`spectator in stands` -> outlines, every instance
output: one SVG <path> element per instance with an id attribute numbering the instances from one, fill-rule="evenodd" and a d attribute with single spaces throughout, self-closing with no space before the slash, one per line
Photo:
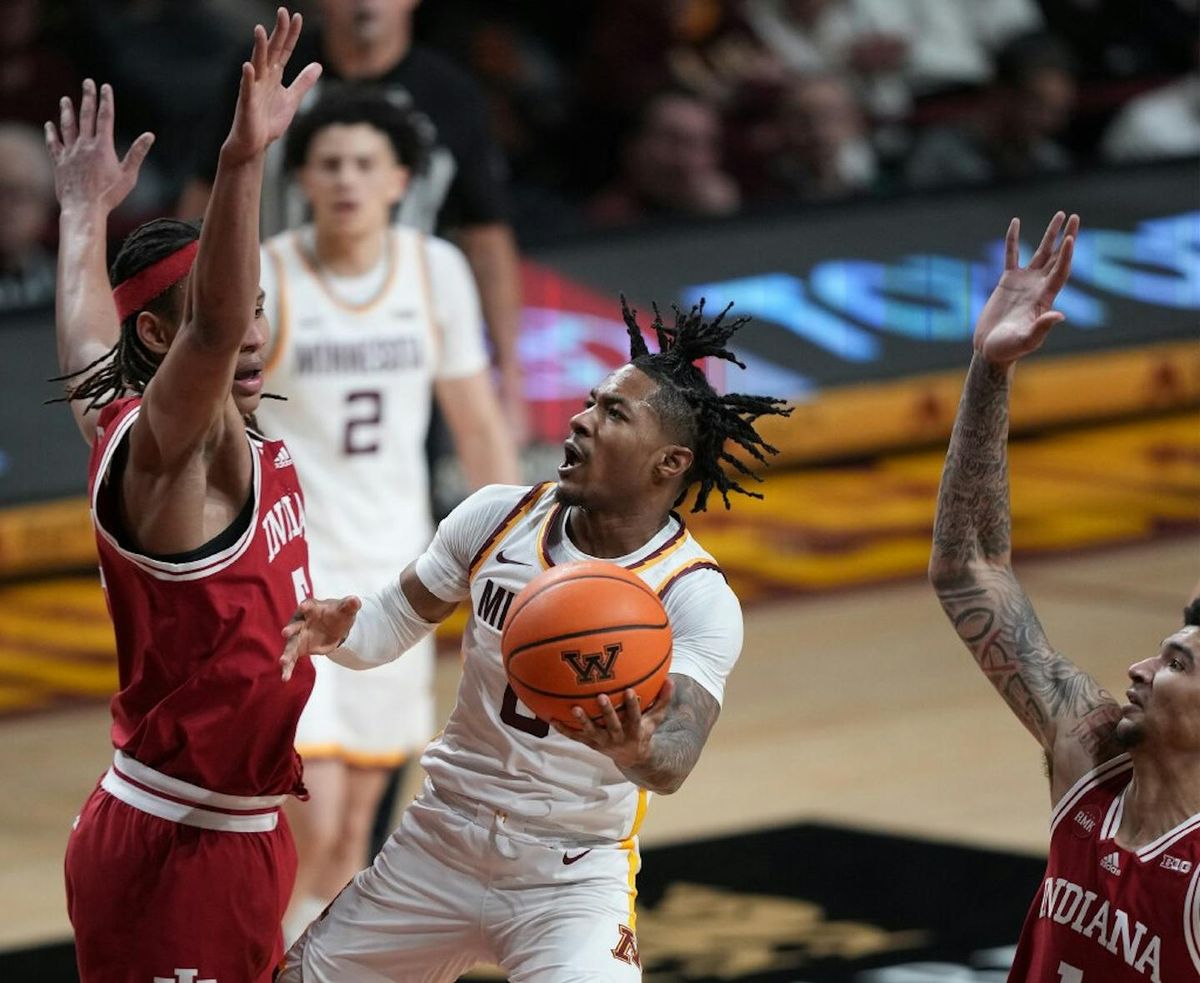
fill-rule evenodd
<path id="1" fill-rule="evenodd" d="M 962 124 L 929 130 L 919 139 L 906 166 L 905 178 L 912 187 L 925 187 L 988 183 L 1068 170 L 1072 162 L 1068 153 L 1055 139 L 1069 121 L 1076 94 L 1073 62 L 1070 53 L 1052 34 L 1036 33 L 1013 39 L 997 56 L 994 81 L 976 117 Z"/>
<path id="2" fill-rule="evenodd" d="M 717 216 L 735 213 L 740 205 L 740 188 L 721 166 L 721 120 L 715 109 L 702 99 L 682 90 L 665 90 L 650 99 L 621 146 L 618 177 L 591 201 L 588 211 L 594 223 L 604 226 L 627 224 L 657 216 Z"/>
<path id="3" fill-rule="evenodd" d="M 1124 163 L 1200 155 L 1200 70 L 1191 73 L 1170 84 L 1160 87 L 1133 100 L 1123 107 L 1104 134 L 1101 145 L 1101 154 L 1106 161 Z"/>
<path id="4" fill-rule="evenodd" d="M 78 91 L 81 81 L 80 73 L 64 52 L 64 45 L 45 37 L 43 5 L 37 0 L 4 0 L 0 5 L 0 105 L 7 120 L 23 122 L 40 127 L 46 120 L 57 117 L 59 96 L 64 92 Z"/>
<path id="5" fill-rule="evenodd" d="M 377 83 L 394 98 L 413 107 L 428 120 L 429 166 L 409 184 L 399 221 L 455 240 L 467 257 L 478 286 L 498 376 L 502 405 L 519 441 L 523 441 L 527 428 L 521 369 L 517 349 L 520 315 L 518 256 L 507 213 L 506 166 L 491 137 L 484 98 L 471 78 L 446 58 L 413 42 L 412 19 L 418 0 L 321 0 L 316 4 L 323 18 L 318 30 L 305 30 L 293 66 L 316 60 L 324 66 L 323 81 L 352 80 Z M 282 159 L 269 157 L 263 208 L 263 232 L 268 235 L 303 223 L 304 199 L 282 176 Z M 207 199 L 221 141 L 229 125 L 224 109 L 198 147 L 196 174 L 178 207 L 182 215 L 200 214 Z M 230 107 L 240 74 L 238 60 L 226 71 L 231 97 L 215 104 Z"/>
<path id="6" fill-rule="evenodd" d="M 1040 27 L 1042 22 L 1035 0 L 790 0 L 745 0 L 741 12 L 760 40 L 793 72 L 838 71 L 848 73 L 872 117 L 879 121 L 897 120 L 909 113 L 913 98 L 987 83 L 994 51 L 1013 36 Z"/>
<path id="7" fill-rule="evenodd" d="M 56 212 L 53 171 L 42 133 L 23 123 L 2 123 L 0 127 L 0 314 L 53 304 L 55 283 L 55 260 L 51 252 L 45 248 L 45 237 Z"/>
<path id="8" fill-rule="evenodd" d="M 863 111 L 846 79 L 838 74 L 820 73 L 800 76 L 791 83 L 781 100 L 775 130 L 776 145 L 763 163 L 760 185 L 747 193 L 763 199 L 789 198 L 806 201 L 829 201 L 869 192 L 875 189 L 879 175 L 875 152 L 871 144 Z"/>

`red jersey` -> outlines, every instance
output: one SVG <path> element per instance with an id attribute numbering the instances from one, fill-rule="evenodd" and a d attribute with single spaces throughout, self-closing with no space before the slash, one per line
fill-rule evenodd
<path id="1" fill-rule="evenodd" d="M 301 792 L 301 762 L 293 747 L 297 720 L 311 690 L 315 672 L 309 660 L 301 660 L 290 682 L 280 676 L 281 631 L 302 599 L 311 595 L 302 495 L 290 455 L 283 444 L 246 433 L 252 456 L 252 493 L 241 518 L 250 517 L 248 525 L 184 556 L 156 558 L 134 552 L 121 543 L 109 496 L 104 494 L 111 462 L 140 412 L 140 397 L 110 403 L 100 415 L 89 467 L 89 493 L 106 597 L 115 632 L 119 671 L 119 690 L 111 702 L 113 746 L 145 765 L 166 775 L 218 793 L 245 797 Z"/>
<path id="2" fill-rule="evenodd" d="M 1024 983 L 1183 983 L 1200 979 L 1200 814 L 1193 816 L 1156 840 L 1135 851 L 1125 850 L 1115 840 L 1133 770 L 1129 755 L 1119 755 L 1083 777 L 1063 798 L 1052 816 L 1050 854 L 1043 882 L 1026 918 L 1009 980 Z"/>

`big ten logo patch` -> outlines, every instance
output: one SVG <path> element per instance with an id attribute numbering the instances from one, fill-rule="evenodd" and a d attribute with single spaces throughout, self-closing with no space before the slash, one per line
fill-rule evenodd
<path id="1" fill-rule="evenodd" d="M 1193 867 L 1193 862 L 1184 860 L 1167 854 L 1163 856 L 1161 866 L 1166 869 L 1176 871 L 1183 874 L 1190 873 Z"/>
<path id="2" fill-rule="evenodd" d="M 618 925 L 618 932 L 619 937 L 617 944 L 611 951 L 613 957 L 619 961 L 641 968 L 641 964 L 636 937 L 632 929 L 625 925 Z"/>
<path id="3" fill-rule="evenodd" d="M 569 665 L 575 673 L 578 684 L 583 684 L 611 679 L 615 676 L 613 669 L 617 656 L 623 651 L 621 642 L 604 646 L 603 652 L 585 653 L 578 651 L 565 651 L 561 653 L 561 659 Z"/>
<path id="4" fill-rule="evenodd" d="M 492 580 L 485 580 L 476 610 L 476 615 L 483 621 L 498 631 L 502 630 L 516 592 L 497 586 Z"/>

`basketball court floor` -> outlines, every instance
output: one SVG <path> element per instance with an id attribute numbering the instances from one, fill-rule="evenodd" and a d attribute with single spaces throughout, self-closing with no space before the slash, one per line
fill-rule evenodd
<path id="1" fill-rule="evenodd" d="M 715 732 L 696 771 L 677 795 L 654 798 L 644 829 L 648 877 L 658 849 L 668 866 L 674 845 L 779 827 L 850 832 L 820 847 L 825 860 L 852 862 L 859 831 L 1030 856 L 1044 851 L 1049 804 L 1038 748 L 990 688 L 954 635 L 923 578 L 942 451 L 893 455 L 860 465 L 779 473 L 766 482 L 764 502 L 735 501 L 733 510 L 691 520 L 692 529 L 724 566 L 746 607 L 746 643 Z M 1182 414 L 1043 436 L 1015 443 L 1012 454 L 1016 567 L 1052 642 L 1123 700 L 1127 665 L 1150 654 L 1179 621 L 1181 608 L 1200 576 L 1200 415 Z M 68 938 L 60 862 L 72 817 L 110 759 L 105 699 L 114 686 L 110 634 L 94 576 L 80 574 L 0 586 L 0 795 L 0 951 Z M 442 707 L 448 707 L 456 686 L 457 658 L 441 658 L 437 684 Z M 735 968 L 729 972 L 647 978 L 759 979 Z M 743 898 L 729 913 L 773 915 Z M 712 848 L 687 863 L 722 862 Z M 767 850 L 785 850 L 788 842 L 764 836 Z M 923 888 L 915 884 L 907 896 L 916 904 Z"/>

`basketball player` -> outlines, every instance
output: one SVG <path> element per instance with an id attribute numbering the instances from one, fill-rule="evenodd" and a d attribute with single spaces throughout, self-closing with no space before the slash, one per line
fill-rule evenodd
<path id="1" fill-rule="evenodd" d="M 283 132 L 320 66 L 308 66 L 289 89 L 281 86 L 281 75 L 299 35 L 302 21 L 280 8 L 270 37 L 258 27 L 203 228 L 173 220 L 152 222 L 131 233 L 113 264 L 111 293 L 104 270 L 106 216 L 131 190 L 152 137 L 143 134 L 123 163 L 113 152 L 113 94 L 86 81 L 78 112 L 63 98 L 59 126 L 46 125 L 61 209 L 57 325 L 60 362 L 76 418 L 91 447 L 89 490 L 102 576 L 116 637 L 120 688 L 112 701 L 114 762 L 84 806 L 66 847 L 67 896 L 81 978 L 88 983 L 148 983 L 155 979 L 269 980 L 283 952 L 279 923 L 295 871 L 295 851 L 278 807 L 286 795 L 302 793 L 300 760 L 292 748 L 295 725 L 311 685 L 311 672 L 282 685 L 277 672 L 278 633 L 299 600 L 310 595 L 300 490 L 285 447 L 248 431 L 245 420 L 260 402 L 263 331 L 258 274 L 258 201 L 266 146 Z"/>
<path id="2" fill-rule="evenodd" d="M 305 601 L 285 633 L 284 675 L 305 655 L 324 652 L 343 665 L 366 669 L 396 658 L 465 600 L 472 606 L 463 641 L 464 672 L 451 718 L 421 759 L 429 780 L 370 869 L 360 873 L 289 952 L 281 981 L 450 980 L 478 961 L 496 962 L 516 981 L 633 980 L 640 978 L 634 907 L 639 831 L 650 794 L 676 792 L 691 771 L 719 713 L 726 679 L 741 649 L 740 606 L 716 565 L 673 511 L 693 484 L 699 485 L 693 510 L 704 510 L 711 492 L 745 492 L 723 464 L 751 473 L 725 450 L 727 440 L 760 462 L 774 451 L 753 428 L 759 415 L 788 413 L 775 398 L 716 394 L 693 362 L 706 356 L 736 360 L 725 344 L 746 319 L 705 321 L 700 307 L 678 314 L 674 326 L 655 321 L 661 353 L 649 353 L 633 312 L 624 310 L 632 345 L 632 361 L 601 382 L 571 423 L 558 482 L 525 487 L 491 486 L 473 495 L 440 524 L 432 545 L 392 583 L 366 600 Z M 558 563 L 602 557 L 636 572 L 662 598 L 674 633 L 671 673 L 655 705 L 643 713 L 632 690 L 619 714 L 606 700 L 605 721 L 575 734 L 553 729 L 522 706 L 505 679 L 499 639 L 513 597 L 538 573 Z"/>
<path id="3" fill-rule="evenodd" d="M 427 547 L 433 533 L 424 442 L 434 393 L 473 486 L 518 480 L 517 452 L 493 391 L 478 300 L 467 261 L 452 244 L 389 221 L 404 193 L 420 142 L 410 115 L 375 87 L 325 87 L 314 106 L 295 120 L 286 139 L 286 158 L 310 205 L 314 223 L 273 238 L 264 245 L 262 282 L 274 335 L 266 369 L 267 385 L 289 399 L 263 406 L 257 415 L 266 433 L 287 441 L 306 492 L 308 541 L 314 591 L 338 596 L 384 582 Z M 429 740 L 435 729 L 433 713 L 434 639 L 428 636 L 401 659 L 367 676 L 320 659 L 314 689 L 297 729 L 297 749 L 304 758 L 309 801 L 288 804 L 301 864 L 284 936 L 292 941 L 368 860 L 368 835 L 390 772 Z"/>
<path id="4" fill-rule="evenodd" d="M 930 576 L 947 615 L 989 679 L 1044 750 L 1049 770 L 1052 812 L 1050 854 L 1045 876 L 1028 914 L 1009 979 L 1042 983 L 1107 983 L 1196 980 L 1200 968 L 1200 604 L 1189 607 L 1186 626 L 1167 637 L 1154 653 L 1130 666 L 1129 702 L 1121 707 L 1098 683 L 1052 648 L 1012 570 L 1006 451 L 1010 390 L 1015 363 L 1038 348 L 1049 330 L 1064 317 L 1051 307 L 1069 272 L 1079 218 L 1056 214 L 1027 267 L 1018 266 L 1018 220 L 1008 227 L 1004 273 L 976 323 L 973 357 L 945 465 L 936 518 Z"/>

